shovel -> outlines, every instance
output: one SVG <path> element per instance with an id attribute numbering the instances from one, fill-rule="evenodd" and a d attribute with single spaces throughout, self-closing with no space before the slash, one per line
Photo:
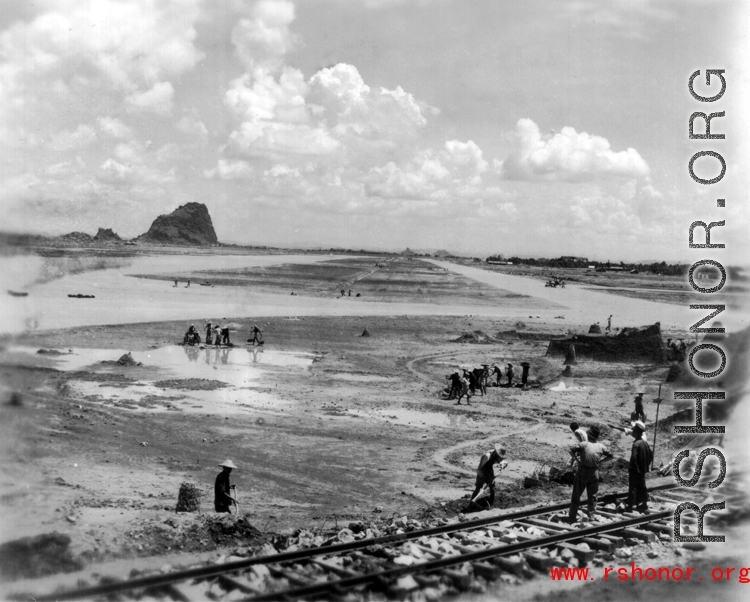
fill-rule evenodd
<path id="1" fill-rule="evenodd" d="M 229 506 L 229 513 L 237 515 L 239 514 L 239 506 L 237 502 L 237 490 L 236 485 L 230 485 L 230 491 L 229 496 L 234 500 L 234 504 Z M 234 511 L 231 509 L 234 508 Z"/>

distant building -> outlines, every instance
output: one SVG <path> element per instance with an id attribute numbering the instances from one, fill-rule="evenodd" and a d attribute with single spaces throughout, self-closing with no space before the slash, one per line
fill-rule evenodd
<path id="1" fill-rule="evenodd" d="M 565 262 L 577 263 L 581 263 L 588 264 L 589 259 L 584 257 L 570 256 L 561 256 L 558 260 Z"/>

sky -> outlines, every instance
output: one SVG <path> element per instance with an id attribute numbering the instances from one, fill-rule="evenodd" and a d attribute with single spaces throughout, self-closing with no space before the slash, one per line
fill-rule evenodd
<path id="1" fill-rule="evenodd" d="M 687 246 L 688 227 L 694 220 L 726 222 L 712 231 L 712 241 L 728 244 L 723 256 L 700 250 L 708 258 L 730 257 L 736 262 L 747 258 L 747 177 L 749 125 L 740 108 L 748 106 L 750 83 L 742 65 L 747 49 L 748 9 L 742 2 L 683 0 L 530 0 L 522 3 L 500 0 L 117 0 L 4 1 L 0 22 L 0 199 L 4 230 L 56 235 L 76 230 L 93 234 L 102 226 L 129 238 L 145 232 L 156 217 L 191 201 L 206 203 L 221 242 L 292 247 L 446 250 L 469 255 L 576 256 L 618 261 L 703 259 Z M 687 166 L 692 155 L 708 149 L 723 155 L 727 174 L 715 185 L 700 185 L 690 178 Z M 726 113 L 712 121 L 712 133 L 724 133 L 724 140 L 688 140 L 688 118 L 695 111 Z M 716 103 L 692 99 L 687 85 L 690 74 L 701 69 L 694 91 L 711 97 L 720 85 L 705 86 L 705 69 L 724 69 L 728 88 Z M 707 179 L 719 174 L 716 160 L 704 156 L 695 162 L 695 173 Z M 716 198 L 726 198 L 726 208 L 717 208 Z"/>

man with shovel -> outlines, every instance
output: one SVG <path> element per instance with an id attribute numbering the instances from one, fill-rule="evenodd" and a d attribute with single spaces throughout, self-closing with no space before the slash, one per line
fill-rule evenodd
<path id="1" fill-rule="evenodd" d="M 470 498 L 470 502 L 465 511 L 492 508 L 495 497 L 495 476 L 494 465 L 499 464 L 500 470 L 504 469 L 507 465 L 505 459 L 506 453 L 506 449 L 498 444 L 481 456 L 477 470 L 477 475 L 475 483 L 475 489 Z M 477 499 L 483 490 L 485 485 L 489 491 L 488 508 L 479 505 Z"/>
<path id="2" fill-rule="evenodd" d="M 216 512 L 227 513 L 231 512 L 230 508 L 233 504 L 237 508 L 237 502 L 233 491 L 234 486 L 230 485 L 229 476 L 233 468 L 237 468 L 231 460 L 226 460 L 222 463 L 218 464 L 223 470 L 217 476 L 215 482 L 215 499 L 214 503 Z"/>

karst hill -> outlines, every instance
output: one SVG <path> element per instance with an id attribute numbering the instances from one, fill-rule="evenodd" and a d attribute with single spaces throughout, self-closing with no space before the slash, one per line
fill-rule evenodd
<path id="1" fill-rule="evenodd" d="M 174 244 L 207 245 L 217 244 L 218 240 L 207 207 L 201 203 L 191 202 L 179 207 L 169 215 L 161 215 L 156 218 L 147 232 L 137 237 L 138 241 L 143 243 Z"/>

